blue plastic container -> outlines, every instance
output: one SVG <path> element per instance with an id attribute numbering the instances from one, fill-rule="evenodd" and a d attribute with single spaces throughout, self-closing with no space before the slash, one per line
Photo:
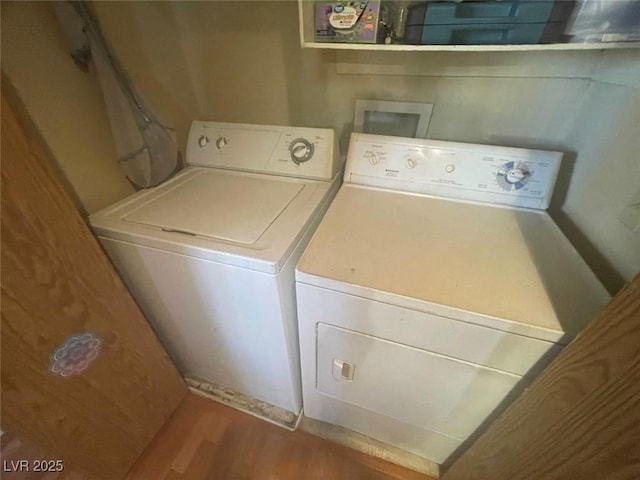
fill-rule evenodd
<path id="1" fill-rule="evenodd" d="M 463 45 L 482 44 L 531 44 L 555 41 L 562 36 L 565 24 L 573 8 L 573 1 L 534 0 L 495 1 L 431 2 L 415 5 L 410 8 L 407 18 L 404 41 L 410 44 L 459 44 Z"/>

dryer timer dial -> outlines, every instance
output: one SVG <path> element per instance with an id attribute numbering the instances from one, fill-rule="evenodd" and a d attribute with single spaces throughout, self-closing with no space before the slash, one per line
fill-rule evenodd
<path id="1" fill-rule="evenodd" d="M 313 156 L 315 148 L 313 143 L 308 140 L 304 138 L 297 138 L 290 143 L 289 150 L 292 161 L 297 165 L 309 161 Z"/>
<path id="2" fill-rule="evenodd" d="M 497 174 L 496 180 L 499 186 L 505 190 L 509 191 L 514 190 L 518 190 L 526 185 L 533 173 L 524 163 L 511 161 L 502 165 L 501 169 Z"/>

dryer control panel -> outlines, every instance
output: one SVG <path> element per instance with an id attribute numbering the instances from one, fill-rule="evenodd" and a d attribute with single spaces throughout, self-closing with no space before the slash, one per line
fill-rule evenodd
<path id="1" fill-rule="evenodd" d="M 256 125 L 214 122 L 194 121 L 189 133 L 186 164 L 230 169 L 329 180 L 339 172 L 340 162 L 335 135 L 332 129 Z"/>
<path id="2" fill-rule="evenodd" d="M 446 197 L 541 209 L 548 208 L 558 174 L 562 153 L 556 152 L 484 145 L 353 133 L 351 137 L 344 180 L 346 182 Z"/>

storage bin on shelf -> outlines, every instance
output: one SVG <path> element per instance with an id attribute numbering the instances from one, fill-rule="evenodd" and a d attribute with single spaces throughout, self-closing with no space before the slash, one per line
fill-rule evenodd
<path id="1" fill-rule="evenodd" d="M 496 1 L 428 2 L 414 5 L 409 8 L 404 31 L 404 44 L 430 44 L 443 45 L 447 44 L 474 45 L 492 44 L 496 45 L 550 43 L 559 41 L 563 38 L 564 29 L 574 7 L 574 2 L 562 1 L 551 1 L 514 0 L 510 1 Z"/>

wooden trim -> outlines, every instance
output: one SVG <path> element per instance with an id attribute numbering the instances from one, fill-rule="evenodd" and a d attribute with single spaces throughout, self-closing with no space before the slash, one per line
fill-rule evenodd
<path id="1" fill-rule="evenodd" d="M 123 477 L 188 391 L 181 377 L 80 215 L 59 179 L 46 152 L 27 130 L 3 90 L 1 108 L 2 243 L 1 248 L 2 275 L 1 292 L 2 428 L 21 439 L 28 440 L 65 462 L 65 468 L 77 467 L 98 477 L 113 480 Z M 81 374 L 64 377 L 51 370 L 52 354 L 73 335 L 90 332 L 101 340 L 99 353 Z"/>
<path id="2" fill-rule="evenodd" d="M 443 480 L 534 480 L 577 479 L 628 480 L 640 478 L 640 274 L 616 296 L 605 309 L 554 361 L 540 376 L 445 473 Z"/>
<path id="3" fill-rule="evenodd" d="M 25 133 L 35 144 L 39 145 L 43 157 L 52 160 L 47 162 L 56 179 L 60 181 L 67 195 L 69 196 L 77 210 L 83 218 L 89 215 L 73 186 L 58 163 L 53 160 L 55 156 L 46 141 L 41 131 L 30 116 L 26 108 L 15 87 L 6 73 L 3 70 L 0 74 L 0 82 L 3 98 L 4 96 L 3 109 L 5 104 L 10 106 L 13 111 L 15 116 L 20 122 Z"/>

